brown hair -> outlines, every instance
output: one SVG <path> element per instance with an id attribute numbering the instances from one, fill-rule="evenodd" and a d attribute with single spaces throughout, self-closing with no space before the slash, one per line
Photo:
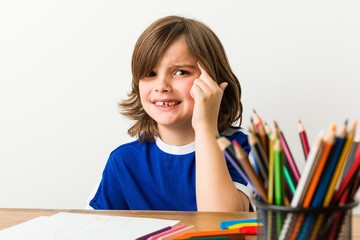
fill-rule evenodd
<path id="1" fill-rule="evenodd" d="M 158 136 L 157 124 L 145 111 L 142 106 L 139 95 L 139 80 L 151 71 L 156 65 L 159 58 L 170 45 L 181 36 L 184 37 L 191 55 L 198 61 L 211 77 L 215 81 L 219 84 L 224 81 L 228 83 L 223 96 L 218 117 L 218 129 L 220 133 L 231 126 L 236 127 L 240 127 L 242 115 L 241 90 L 240 84 L 237 78 L 232 71 L 228 62 L 225 51 L 220 41 L 214 32 L 208 27 L 202 23 L 196 20 L 177 16 L 168 16 L 157 20 L 148 27 L 140 36 L 135 45 L 132 57 L 132 88 L 127 98 L 120 102 L 119 105 L 122 114 L 135 121 L 134 125 L 128 129 L 129 136 L 137 136 L 141 141 L 145 139 L 150 141 L 154 141 L 154 136 Z"/>

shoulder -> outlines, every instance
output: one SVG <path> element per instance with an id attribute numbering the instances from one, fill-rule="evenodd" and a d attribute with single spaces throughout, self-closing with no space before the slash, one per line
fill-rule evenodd
<path id="1" fill-rule="evenodd" d="M 250 146 L 248 140 L 248 132 L 246 129 L 242 128 L 231 128 L 231 127 L 229 128 L 223 132 L 222 131 L 222 136 L 224 136 L 228 138 L 230 140 L 236 140 L 243 148 L 245 150 L 249 153 L 250 149 Z"/>
<path id="2" fill-rule="evenodd" d="M 110 159 L 125 159 L 131 156 L 134 157 L 140 155 L 138 154 L 143 154 L 150 150 L 151 152 L 151 148 L 154 148 L 155 143 L 153 142 L 145 141 L 142 143 L 137 139 L 138 140 L 133 140 L 129 142 L 122 144 L 113 150 L 110 154 Z"/>
<path id="3" fill-rule="evenodd" d="M 111 152 L 112 156 L 114 154 L 123 153 L 129 151 L 138 150 L 149 147 L 150 146 L 155 143 L 153 142 L 145 141 L 142 143 L 137 139 L 126 143 L 122 144 L 116 148 Z"/>
<path id="4" fill-rule="evenodd" d="M 222 132 L 222 135 L 228 137 L 230 139 L 238 139 L 244 138 L 242 139 L 247 139 L 248 131 L 246 129 L 242 128 L 233 128 L 231 127 Z"/>

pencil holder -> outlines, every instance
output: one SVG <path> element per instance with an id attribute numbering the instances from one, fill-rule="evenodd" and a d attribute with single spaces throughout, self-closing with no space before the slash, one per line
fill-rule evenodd
<path id="1" fill-rule="evenodd" d="M 341 206 L 333 206 L 325 208 L 295 208 L 284 206 L 272 205 L 253 199 L 253 203 L 257 206 L 257 212 L 259 220 L 263 227 L 259 227 L 258 230 L 257 239 L 338 239 L 351 239 L 352 235 L 352 210 L 360 202 L 356 200 Z"/>

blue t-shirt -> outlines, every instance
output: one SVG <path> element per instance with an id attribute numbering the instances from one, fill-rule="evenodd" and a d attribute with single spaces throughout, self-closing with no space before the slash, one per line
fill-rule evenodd
<path id="1" fill-rule="evenodd" d="M 99 187 L 94 197 L 90 202 L 90 206 L 96 209 L 146 210 L 196 211 L 195 174 L 195 143 L 184 146 L 177 147 L 168 145 L 157 138 L 155 142 L 146 141 L 142 144 L 137 140 L 120 146 L 111 153 L 105 167 Z M 228 168 L 231 176 L 236 186 L 246 194 L 247 184 L 247 183 L 229 162 L 227 162 Z M 232 131 L 230 136 L 227 137 L 231 140 L 236 139 L 241 146 L 249 153 L 251 147 L 248 143 L 247 137 L 242 131 Z"/>

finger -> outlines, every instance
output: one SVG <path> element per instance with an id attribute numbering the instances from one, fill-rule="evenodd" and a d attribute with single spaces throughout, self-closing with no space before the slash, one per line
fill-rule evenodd
<path id="1" fill-rule="evenodd" d="M 194 82 L 193 86 L 191 87 L 190 92 L 191 97 L 195 100 L 197 95 L 198 96 L 199 96 L 203 94 L 203 91 L 199 85 Z"/>
<path id="2" fill-rule="evenodd" d="M 201 73 L 199 77 L 200 79 L 204 79 L 206 82 L 206 80 L 210 80 L 214 81 L 212 79 L 206 71 L 201 65 L 199 62 L 197 62 L 198 66 L 199 70 L 200 68 L 200 73 Z"/>
<path id="3" fill-rule="evenodd" d="M 225 88 L 229 85 L 228 84 L 227 82 L 222 82 L 219 86 L 222 91 L 224 92 Z"/>

